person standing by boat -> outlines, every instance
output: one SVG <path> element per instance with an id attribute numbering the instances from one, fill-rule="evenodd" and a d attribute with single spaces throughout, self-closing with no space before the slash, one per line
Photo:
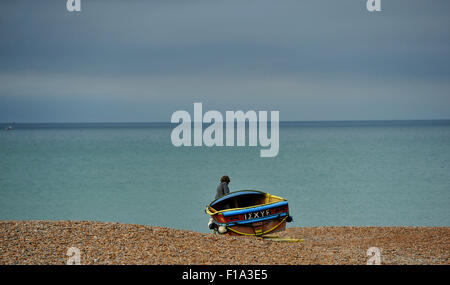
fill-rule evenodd
<path id="1" fill-rule="evenodd" d="M 215 199 L 218 199 L 223 196 L 224 196 L 231 192 L 230 191 L 228 185 L 230 182 L 231 181 L 229 177 L 225 175 L 221 177 L 220 182 L 216 190 L 216 194 Z M 212 217 L 211 217 L 208 223 L 208 227 L 211 229 L 212 229 L 216 226 Z M 219 232 L 221 233 L 225 232 L 225 228 L 222 226 L 223 227 L 219 227 Z M 224 205 L 224 207 L 222 208 L 226 209 L 230 208 L 229 205 Z"/>
<path id="2" fill-rule="evenodd" d="M 221 183 L 218 186 L 216 191 L 216 195 L 215 199 L 217 199 L 229 193 L 230 192 L 228 186 L 229 182 L 230 184 L 230 179 L 229 177 L 225 175 L 226 176 L 222 176 L 220 180 Z"/>

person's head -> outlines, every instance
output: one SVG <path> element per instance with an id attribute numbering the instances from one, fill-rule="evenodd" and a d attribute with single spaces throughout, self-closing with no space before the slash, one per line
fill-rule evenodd
<path id="1" fill-rule="evenodd" d="M 229 184 L 231 180 L 230 179 L 229 177 L 225 175 L 226 176 L 222 176 L 220 180 L 222 182 L 227 182 L 225 183 Z"/>

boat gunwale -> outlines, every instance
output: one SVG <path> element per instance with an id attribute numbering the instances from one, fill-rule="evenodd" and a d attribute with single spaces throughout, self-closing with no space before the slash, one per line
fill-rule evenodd
<path id="1" fill-rule="evenodd" d="M 205 211 L 208 215 L 212 216 L 220 214 L 226 212 L 240 210 L 249 209 L 273 204 L 285 201 L 287 202 L 287 199 L 258 190 L 253 190 L 250 189 L 246 190 L 240 190 L 232 192 L 226 195 L 216 199 L 209 204 L 206 208 Z M 249 191 L 255 192 L 259 192 L 262 194 L 271 196 L 280 199 L 280 201 L 278 201 L 267 203 L 249 206 L 247 207 L 234 208 L 221 210 L 218 211 L 214 209 L 211 205 L 218 200 L 223 198 L 231 194 L 237 193 L 240 192 L 247 192 L 245 191 L 251 192 Z M 210 211 L 210 209 L 214 210 L 215 212 Z"/>
<path id="2" fill-rule="evenodd" d="M 237 212 L 232 214 L 227 211 L 223 216 L 226 217 L 230 216 L 246 214 L 241 212 L 247 210 L 260 207 L 262 208 L 257 210 L 261 211 L 273 208 L 285 206 L 288 206 L 288 202 L 286 201 L 278 201 L 276 202 L 268 203 L 250 207 L 240 208 L 234 208 L 230 209 Z M 278 205 L 276 205 L 278 203 L 282 203 Z M 253 211 L 248 211 L 251 212 Z"/>
<path id="3" fill-rule="evenodd" d="M 280 213 L 264 217 L 257 218 L 249 220 L 231 221 L 233 222 L 225 223 L 218 223 L 224 225 L 225 225 L 229 227 L 237 226 L 250 225 L 264 221 L 270 220 L 274 220 L 286 217 L 289 214 L 286 212 L 282 212 L 284 213 Z"/>
<path id="4" fill-rule="evenodd" d="M 269 194 L 266 192 L 264 192 L 260 190 L 248 189 L 243 189 L 245 190 L 241 190 L 230 192 L 227 194 L 218 198 L 217 198 L 210 203 L 209 206 L 212 206 L 216 201 L 221 200 L 221 199 L 226 200 L 226 197 L 230 195 L 242 192 L 258 192 L 262 194 Z M 270 193 L 269 195 L 271 195 Z"/>

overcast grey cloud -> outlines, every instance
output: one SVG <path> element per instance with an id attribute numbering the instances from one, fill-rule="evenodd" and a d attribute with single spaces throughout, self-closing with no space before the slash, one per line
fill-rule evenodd
<path id="1" fill-rule="evenodd" d="M 450 0 L 382 0 L 382 13 L 368 13 L 363 0 L 271 1 L 114 1 L 82 0 L 82 13 L 67 13 L 64 1 L 11 1 L 0 1 L 0 122 L 168 121 L 173 111 L 180 109 L 192 109 L 192 102 L 204 102 L 204 108 L 222 110 L 280 110 L 281 120 L 433 119 L 450 118 L 450 21 L 448 15 Z"/>

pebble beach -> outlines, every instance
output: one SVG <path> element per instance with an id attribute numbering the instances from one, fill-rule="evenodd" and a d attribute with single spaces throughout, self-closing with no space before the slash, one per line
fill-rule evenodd
<path id="1" fill-rule="evenodd" d="M 67 250 L 73 246 L 80 250 L 80 264 L 145 264 L 149 265 L 170 264 L 194 265 L 198 264 L 219 265 L 279 265 L 336 264 L 367 264 L 368 259 L 367 250 L 372 247 L 379 248 L 381 264 L 450 264 L 450 227 L 305 227 L 289 228 L 285 231 L 273 234 L 284 238 L 303 239 L 303 242 L 284 242 L 256 237 L 229 236 L 150 226 L 128 224 L 81 221 L 0 221 L 0 265 L 33 264 L 39 265 L 50 264 L 63 265 L 68 261 Z"/>

